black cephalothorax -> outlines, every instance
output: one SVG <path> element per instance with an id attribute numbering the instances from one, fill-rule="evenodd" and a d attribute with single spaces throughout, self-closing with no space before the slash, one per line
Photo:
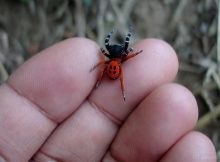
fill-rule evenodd
<path id="1" fill-rule="evenodd" d="M 133 49 L 132 48 L 128 48 L 131 35 L 131 32 L 129 31 L 125 39 L 125 40 L 124 44 L 116 44 L 110 45 L 109 43 L 111 36 L 112 35 L 114 31 L 111 31 L 107 36 L 105 39 L 105 43 L 106 49 L 107 49 L 109 53 L 107 53 L 102 47 L 101 49 L 102 53 L 107 57 L 110 59 L 115 58 L 120 58 L 120 59 L 125 57 L 127 56 L 129 52 L 133 51 Z"/>

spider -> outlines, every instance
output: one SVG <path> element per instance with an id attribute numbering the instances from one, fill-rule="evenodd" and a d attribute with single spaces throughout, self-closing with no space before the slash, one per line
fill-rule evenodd
<path id="1" fill-rule="evenodd" d="M 119 78 L 120 76 L 120 79 L 121 89 L 124 101 L 125 101 L 125 92 L 123 75 L 123 71 L 121 67 L 121 64 L 126 61 L 136 56 L 142 52 L 143 50 L 137 51 L 139 52 L 134 52 L 133 48 L 129 47 L 129 43 L 131 35 L 131 31 L 129 30 L 128 34 L 126 36 L 124 44 L 115 44 L 111 45 L 110 46 L 109 41 L 111 37 L 114 32 L 114 30 L 113 30 L 106 36 L 105 41 L 105 46 L 108 52 L 108 53 L 102 48 L 100 49 L 101 51 L 108 59 L 107 61 L 101 61 L 97 63 L 94 67 L 92 67 L 91 71 L 101 65 L 105 65 L 103 69 L 100 72 L 100 74 L 98 80 L 96 84 L 96 89 L 99 86 L 102 79 L 104 73 L 106 73 L 109 79 L 115 80 Z"/>

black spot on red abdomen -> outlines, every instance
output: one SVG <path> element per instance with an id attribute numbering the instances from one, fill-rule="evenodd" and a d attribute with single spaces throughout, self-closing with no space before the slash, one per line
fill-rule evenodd
<path id="1" fill-rule="evenodd" d="M 118 78 L 119 78 L 120 74 L 120 67 L 117 61 L 112 61 L 108 64 L 107 69 L 107 75 L 110 79 L 114 80 Z"/>

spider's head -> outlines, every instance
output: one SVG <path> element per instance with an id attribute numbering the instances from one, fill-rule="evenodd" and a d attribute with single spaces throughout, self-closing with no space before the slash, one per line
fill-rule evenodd
<path id="1" fill-rule="evenodd" d="M 124 46 L 120 44 L 113 44 L 115 45 L 110 45 L 108 49 L 109 54 L 110 58 L 122 58 L 123 57 L 125 53 L 124 48 Z"/>

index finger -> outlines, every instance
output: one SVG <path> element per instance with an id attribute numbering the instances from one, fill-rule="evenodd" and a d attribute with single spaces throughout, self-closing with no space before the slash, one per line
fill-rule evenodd
<path id="1" fill-rule="evenodd" d="M 12 74 L 7 83 L 0 87 L 0 155 L 8 161 L 27 161 L 39 148 L 57 125 L 73 112 L 89 94 L 96 81 L 96 76 L 89 73 L 89 69 L 98 61 L 98 54 L 93 54 L 98 52 L 98 46 L 93 42 L 87 39 L 81 38 L 77 38 L 64 41 L 43 51 L 39 54 L 32 58 L 23 65 L 13 74 Z"/>

